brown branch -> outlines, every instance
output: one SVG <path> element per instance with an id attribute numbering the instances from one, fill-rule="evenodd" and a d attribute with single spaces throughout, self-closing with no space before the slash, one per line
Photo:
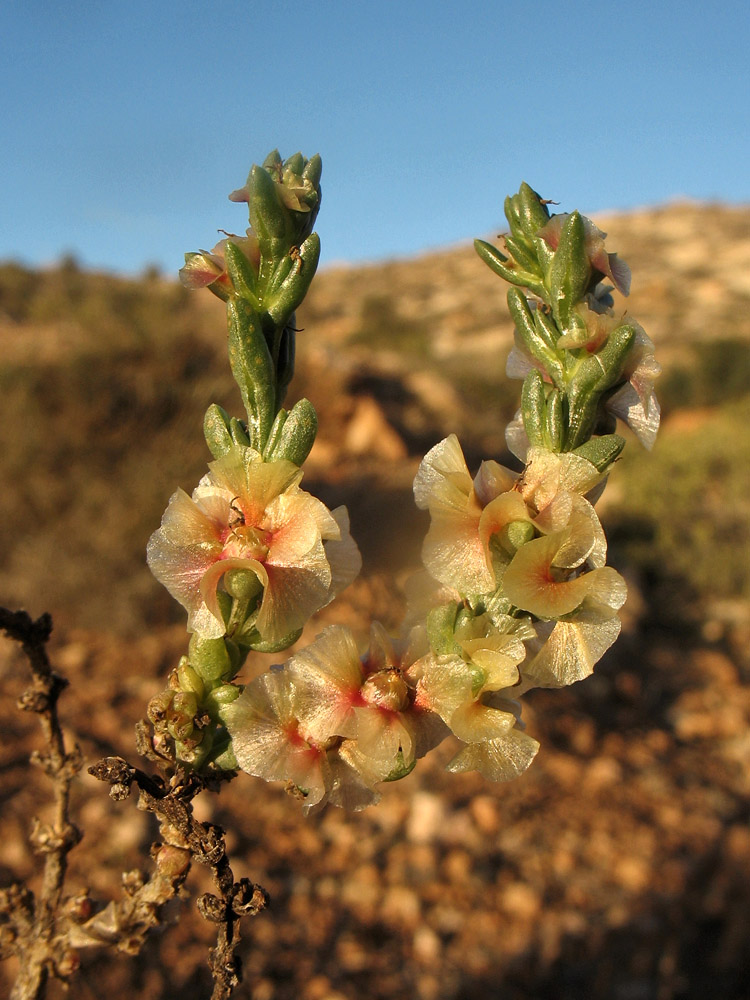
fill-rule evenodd
<path id="1" fill-rule="evenodd" d="M 216 788 L 217 778 L 200 776 L 175 768 L 174 759 L 156 749 L 145 723 L 138 730 L 138 751 L 168 771 L 153 776 L 117 757 L 107 757 L 88 769 L 91 774 L 110 785 L 110 797 L 119 801 L 129 796 L 133 785 L 138 789 L 138 807 L 157 816 L 162 842 L 152 845 L 153 870 L 147 878 L 137 871 L 123 874 L 124 897 L 99 908 L 86 892 L 66 899 L 62 898 L 68 854 L 81 835 L 68 816 L 70 784 L 81 766 L 80 750 L 67 751 L 57 713 L 57 701 L 68 682 L 52 670 L 45 648 L 53 627 L 49 614 L 34 621 L 23 611 L 12 612 L 0 607 L 0 628 L 21 645 L 32 670 L 32 683 L 18 701 L 21 708 L 38 714 L 45 739 L 45 751 L 31 756 L 53 780 L 55 810 L 52 824 L 33 821 L 31 838 L 35 851 L 44 855 L 43 880 L 38 898 L 20 883 L 0 891 L 0 958 L 16 955 L 20 969 L 10 1000 L 42 1000 L 50 975 L 66 981 L 79 967 L 78 949 L 95 946 L 112 947 L 131 954 L 139 952 L 149 931 L 161 923 L 164 905 L 179 894 L 194 859 L 211 869 L 217 893 L 204 893 L 197 901 L 200 914 L 217 925 L 217 944 L 210 952 L 209 963 L 214 982 L 212 1000 L 227 1000 L 241 979 L 241 963 L 237 954 L 240 917 L 258 913 L 269 903 L 265 890 L 246 879 L 235 880 L 226 852 L 222 828 L 195 820 L 191 802 L 203 788 Z"/>
<path id="2" fill-rule="evenodd" d="M 46 645 L 52 630 L 52 618 L 46 613 L 35 621 L 24 611 L 13 612 L 0 607 L 0 627 L 8 636 L 21 644 L 32 672 L 32 683 L 19 699 L 19 707 L 38 716 L 44 737 L 45 749 L 32 755 L 31 760 L 40 766 L 53 781 L 54 813 L 51 824 L 43 824 L 36 818 L 32 821 L 31 842 L 35 851 L 44 856 L 42 885 L 37 898 L 28 890 L 14 885 L 0 896 L 0 912 L 6 919 L 12 941 L 11 949 L 20 959 L 20 970 L 10 1000 L 35 1000 L 42 996 L 50 973 L 63 976 L 69 974 L 73 959 L 69 952 L 53 944 L 67 866 L 67 855 L 80 839 L 81 834 L 69 818 L 70 785 L 82 765 L 78 746 L 67 752 L 57 712 L 58 697 L 68 682 L 52 670 L 47 654 Z"/>
<path id="3" fill-rule="evenodd" d="M 239 921 L 242 916 L 256 914 L 266 907 L 269 899 L 264 889 L 247 879 L 235 880 L 225 849 L 224 832 L 219 826 L 198 821 L 193 814 L 192 799 L 213 781 L 178 769 L 167 782 L 130 765 L 121 757 L 108 757 L 88 769 L 90 774 L 110 784 L 113 797 L 119 799 L 128 796 L 132 784 L 138 788 L 138 807 L 154 814 L 159 821 L 161 835 L 165 842 L 160 851 L 167 849 L 186 858 L 183 879 L 193 858 L 211 869 L 217 894 L 205 893 L 197 901 L 199 911 L 204 918 L 217 924 L 217 944 L 210 952 L 209 963 L 214 982 L 212 1000 L 226 1000 L 241 980 L 241 962 L 235 952 L 239 942 Z M 170 866 L 178 855 L 169 854 Z"/>

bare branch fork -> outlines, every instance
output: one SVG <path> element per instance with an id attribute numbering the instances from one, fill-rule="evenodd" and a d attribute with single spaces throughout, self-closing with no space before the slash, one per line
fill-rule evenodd
<path id="1" fill-rule="evenodd" d="M 246 878 L 236 881 L 226 854 L 223 829 L 194 819 L 191 800 L 212 781 L 177 770 L 169 776 L 151 776 L 119 757 L 108 757 L 89 768 L 89 773 L 110 784 L 110 794 L 115 801 L 128 797 L 134 784 L 138 790 L 138 807 L 156 815 L 162 840 L 150 849 L 155 868 L 147 878 L 137 871 L 123 873 L 124 898 L 98 907 L 87 891 L 71 896 L 63 896 L 68 854 L 82 837 L 69 815 L 71 782 L 83 764 L 78 746 L 67 751 L 57 709 L 58 698 L 69 682 L 52 669 L 46 647 L 53 625 L 48 613 L 34 621 L 26 612 L 0 608 L 0 629 L 22 646 L 32 671 L 32 683 L 19 699 L 19 707 L 38 715 L 46 748 L 30 757 L 53 780 L 55 813 L 49 825 L 33 819 L 30 839 L 35 852 L 44 856 L 42 884 L 37 895 L 20 882 L 0 891 L 0 958 L 18 957 L 19 971 L 10 1000 L 42 1000 L 50 976 L 67 981 L 80 965 L 79 950 L 86 947 L 108 947 L 134 954 L 141 949 L 149 931 L 161 923 L 164 905 L 178 895 L 194 859 L 211 868 L 217 894 L 205 893 L 197 900 L 200 914 L 217 925 L 217 941 L 208 958 L 214 983 L 212 1000 L 228 999 L 241 977 L 241 963 L 235 951 L 239 942 L 239 918 L 260 912 L 268 903 L 266 891 Z M 165 759 L 154 752 L 145 722 L 139 729 L 139 749 L 164 767 Z"/>

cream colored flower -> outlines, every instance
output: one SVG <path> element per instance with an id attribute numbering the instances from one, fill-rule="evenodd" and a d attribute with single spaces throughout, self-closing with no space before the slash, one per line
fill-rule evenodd
<path id="1" fill-rule="evenodd" d="M 173 495 L 158 530 L 152 535 L 148 547 L 148 562 L 153 573 L 188 612 L 188 629 L 209 638 L 221 637 L 226 631 L 217 596 L 217 588 L 227 573 L 232 572 L 234 584 L 256 599 L 250 623 L 262 642 L 273 645 L 301 628 L 312 614 L 324 606 L 357 576 L 362 562 L 349 532 L 348 514 L 343 506 L 331 512 L 318 500 L 298 487 L 303 472 L 290 461 L 264 462 L 252 448 L 236 448 L 212 464 L 190 499 L 181 489 Z"/>

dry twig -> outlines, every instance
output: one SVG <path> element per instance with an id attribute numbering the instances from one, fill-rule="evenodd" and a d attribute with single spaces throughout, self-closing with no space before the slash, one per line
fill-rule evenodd
<path id="1" fill-rule="evenodd" d="M 138 790 L 138 807 L 156 815 L 162 840 L 152 845 L 153 870 L 147 878 L 138 871 L 123 873 L 124 898 L 99 907 L 86 891 L 66 898 L 63 894 L 68 854 L 82 836 L 69 817 L 70 784 L 82 766 L 79 747 L 67 751 L 57 712 L 57 701 L 68 682 L 52 670 L 45 648 L 53 625 L 47 613 L 35 621 L 25 612 L 0 608 L 0 628 L 23 648 L 32 670 L 32 683 L 19 700 L 20 707 L 38 715 L 45 739 L 45 751 L 31 755 L 32 762 L 39 764 L 54 782 L 54 817 L 49 825 L 33 820 L 31 840 L 35 851 L 44 856 L 43 882 L 37 896 L 20 882 L 0 891 L 0 958 L 18 957 L 19 971 L 10 1000 L 42 1000 L 51 975 L 67 982 L 80 965 L 79 948 L 108 947 L 134 954 L 140 950 L 150 930 L 162 922 L 164 905 L 179 894 L 194 859 L 211 868 L 217 892 L 204 894 L 197 900 L 200 914 L 217 925 L 217 942 L 209 957 L 214 986 L 211 1000 L 226 1000 L 241 979 L 241 962 L 235 953 L 239 940 L 239 918 L 260 912 L 268 903 L 266 891 L 246 879 L 235 880 L 225 851 L 224 832 L 219 826 L 199 822 L 193 815 L 192 799 L 215 782 L 177 769 L 161 754 L 155 753 L 145 722 L 138 731 L 139 751 L 160 764 L 163 774 L 151 776 L 119 757 L 107 757 L 88 769 L 92 775 L 110 784 L 110 796 L 117 801 L 128 797 L 134 784 Z"/>

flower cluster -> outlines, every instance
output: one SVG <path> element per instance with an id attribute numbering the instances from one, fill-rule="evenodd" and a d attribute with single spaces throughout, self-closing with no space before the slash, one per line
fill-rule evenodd
<path id="1" fill-rule="evenodd" d="M 229 237 L 211 252 L 188 255 L 182 277 L 190 287 L 208 287 L 227 302 L 230 363 L 248 415 L 242 422 L 213 404 L 207 412 L 203 431 L 215 459 L 192 495 L 177 491 L 148 547 L 150 569 L 189 613 L 190 649 L 149 711 L 157 736 L 174 744 L 176 757 L 194 767 L 237 768 L 270 781 L 284 781 L 312 810 L 328 802 L 357 810 L 376 800 L 378 783 L 404 778 L 424 755 L 449 735 L 458 743 L 448 771 L 476 770 L 492 781 L 509 780 L 528 768 L 539 746 L 523 729 L 519 698 L 533 687 L 559 687 L 584 679 L 620 632 L 618 612 L 627 595 L 624 580 L 606 561 L 607 542 L 594 506 L 626 441 L 614 432 L 617 416 L 650 448 L 660 419 L 652 384 L 659 370 L 650 340 L 637 322 L 615 312 L 611 291 L 629 294 L 630 270 L 604 245 L 605 234 L 577 213 L 550 216 L 546 203 L 526 184 L 505 205 L 510 230 L 503 251 L 477 240 L 478 255 L 512 285 L 507 298 L 517 331 L 507 373 L 524 379 L 521 407 L 505 437 L 525 466 L 520 474 L 487 459 L 472 478 L 456 435 L 445 438 L 425 455 L 414 481 L 415 503 L 431 515 L 423 550 L 424 569 L 407 586 L 409 607 L 400 638 L 390 638 L 377 622 L 366 650 L 345 626 L 329 626 L 314 642 L 244 686 L 234 682 L 249 652 L 286 650 L 298 639 L 307 620 L 355 578 L 361 562 L 344 507 L 331 511 L 300 487 L 303 463 L 315 438 L 316 418 L 310 402 L 301 399 L 288 414 L 281 404 L 293 368 L 294 311 L 310 283 L 320 249 L 312 227 L 320 201 L 320 158 L 282 160 L 275 152 L 231 198 L 248 203 L 251 227 L 246 238 Z"/>

